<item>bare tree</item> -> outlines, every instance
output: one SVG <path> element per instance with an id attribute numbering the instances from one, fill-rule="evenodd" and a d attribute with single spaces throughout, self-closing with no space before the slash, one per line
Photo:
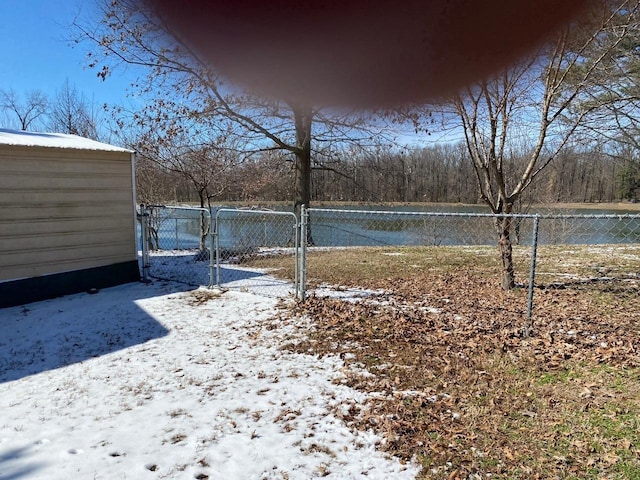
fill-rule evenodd
<path id="1" fill-rule="evenodd" d="M 267 151 L 246 157 L 244 161 L 230 172 L 230 187 L 224 195 L 224 199 L 230 201 L 259 202 L 263 201 L 287 201 L 293 197 L 294 179 L 293 165 L 282 157 L 286 155 L 281 151 Z"/>
<path id="2" fill-rule="evenodd" d="M 137 142 L 138 156 L 147 161 L 153 162 L 162 170 L 179 175 L 188 182 L 196 193 L 201 208 L 210 208 L 212 200 L 219 198 L 231 187 L 231 170 L 241 163 L 242 159 L 236 148 L 229 144 L 229 138 L 222 135 L 205 143 L 195 144 L 185 142 L 181 144 L 164 145 L 156 139 L 145 139 Z"/>
<path id="3" fill-rule="evenodd" d="M 207 128 L 218 121 L 229 122 L 234 132 L 250 152 L 279 150 L 288 153 L 294 164 L 296 173 L 294 207 L 297 213 L 303 204 L 309 204 L 311 199 L 311 176 L 314 153 L 329 148 L 335 148 L 345 141 L 355 139 L 354 129 L 362 125 L 358 119 L 352 121 L 349 114 L 325 114 L 318 108 L 285 99 L 267 99 L 231 86 L 170 30 L 165 22 L 141 2 L 128 0 L 114 0 L 103 3 L 103 18 L 96 22 L 76 23 L 77 42 L 90 41 L 93 50 L 88 55 L 88 65 L 98 70 L 97 75 L 104 80 L 120 65 L 133 65 L 145 67 L 148 76 L 137 80 L 132 87 L 138 98 L 148 100 L 141 111 L 133 114 L 130 119 L 141 126 L 163 131 L 168 139 L 184 132 L 184 118 L 190 120 L 191 132 Z M 122 128 L 131 126 L 120 120 Z"/>
<path id="4" fill-rule="evenodd" d="M 7 90 L 0 90 L 0 105 L 3 109 L 16 117 L 19 123 L 19 129 L 25 131 L 31 128 L 36 128 L 38 120 L 47 115 L 48 100 L 45 94 L 38 90 L 32 90 L 26 94 L 24 100 L 21 100 L 20 95 L 12 88 Z"/>
<path id="5" fill-rule="evenodd" d="M 181 201 L 180 195 L 179 191 L 183 180 L 179 175 L 168 171 L 160 166 L 154 159 L 141 155 L 136 155 L 135 175 L 136 185 L 136 202 L 150 205 L 159 205 L 167 202 L 171 202 L 175 203 Z"/>
<path id="6" fill-rule="evenodd" d="M 591 96 L 598 85 L 596 72 L 629 34 L 629 24 L 620 21 L 621 17 L 636 12 L 638 4 L 630 2 L 623 2 L 612 10 L 608 9 L 599 19 L 594 15 L 586 27 L 571 25 L 558 34 L 554 42 L 502 73 L 465 89 L 453 98 L 450 105 L 453 109 L 446 114 L 446 121 L 462 129 L 467 148 L 474 167 L 482 201 L 497 215 L 496 227 L 503 272 L 501 284 L 504 289 L 512 289 L 515 285 L 512 249 L 512 221 L 510 217 L 499 215 L 513 213 L 515 205 L 523 193 L 558 155 L 590 115 L 602 107 L 602 103 L 589 104 L 581 100 Z M 510 144 L 524 139 L 530 144 L 526 161 L 520 165 L 508 162 Z M 607 42 L 602 41 L 603 33 L 613 28 L 619 33 Z M 570 117 L 571 108 L 579 104 L 582 109 Z M 598 52 L 587 57 L 586 52 Z"/>
<path id="7" fill-rule="evenodd" d="M 63 133 L 73 134 L 97 140 L 99 139 L 99 132 L 100 116 L 97 107 L 91 102 L 86 99 L 84 95 L 77 90 L 75 86 L 71 85 L 67 79 L 61 88 L 57 90 L 55 96 L 50 104 L 48 116 L 49 117 L 48 128 L 52 131 Z"/>
<path id="8" fill-rule="evenodd" d="M 580 128 L 581 142 L 585 144 L 590 143 L 605 147 L 600 149 L 614 167 L 619 167 L 615 175 L 617 184 L 613 189 L 621 198 L 636 201 L 640 192 L 640 164 L 636 153 L 640 147 L 640 15 L 637 1 L 608 0 L 604 6 L 613 5 L 615 18 L 610 28 L 603 31 L 591 49 L 585 51 L 584 56 L 591 61 L 600 55 L 600 45 L 608 43 L 616 46 L 595 66 L 590 94 L 574 104 L 567 114 L 569 123 L 576 116 L 582 115 L 585 110 L 592 112 Z M 572 77 L 569 82 L 576 82 L 580 80 Z"/>

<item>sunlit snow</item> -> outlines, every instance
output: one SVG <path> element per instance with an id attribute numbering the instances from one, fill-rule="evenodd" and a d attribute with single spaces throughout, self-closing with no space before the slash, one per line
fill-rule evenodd
<path id="1" fill-rule="evenodd" d="M 272 320 L 278 299 L 231 291 L 221 294 L 202 289 L 190 291 L 168 281 L 151 284 L 130 284 L 103 290 L 94 295 L 82 294 L 0 310 L 0 479 L 143 479 L 147 478 L 254 479 L 306 479 L 323 477 L 341 479 L 411 479 L 418 473 L 416 465 L 405 465 L 379 451 L 380 436 L 351 429 L 339 413 L 364 402 L 366 396 L 341 384 L 343 362 L 336 357 L 294 354 L 280 349 L 284 336 L 296 335 L 291 320 Z"/>

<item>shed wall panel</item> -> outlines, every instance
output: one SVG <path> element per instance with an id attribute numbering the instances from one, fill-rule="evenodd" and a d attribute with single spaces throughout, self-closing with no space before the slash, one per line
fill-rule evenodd
<path id="1" fill-rule="evenodd" d="M 55 220 L 59 219 L 90 218 L 102 218 L 106 216 L 123 217 L 131 215 L 132 205 L 116 204 L 106 205 L 101 201 L 94 199 L 81 205 L 74 204 L 70 202 L 59 203 L 55 205 L 48 204 L 33 206 L 35 205 L 16 205 L 7 211 L 3 212 L 0 216 L 0 229 L 3 223 L 9 223 L 15 220 L 37 220 L 46 219 Z"/>
<path id="2" fill-rule="evenodd" d="M 0 145 L 0 281 L 39 276 L 136 260 L 133 185 L 130 153 L 120 152 Z"/>
<path id="3" fill-rule="evenodd" d="M 57 249 L 71 249 L 73 250 L 87 246 L 95 248 L 100 248 L 104 245 L 108 245 L 115 243 L 131 241 L 132 238 L 123 238 L 122 232 L 118 230 L 102 230 L 90 231 L 47 233 L 36 235 L 20 235 L 21 241 L 19 245 L 16 246 L 14 238 L 0 237 L 0 251 L 7 255 L 15 255 L 25 251 L 35 254 Z"/>
<path id="4" fill-rule="evenodd" d="M 7 280 L 30 278 L 44 275 L 41 271 L 45 271 L 49 274 L 62 273 L 95 267 L 97 265 L 104 266 L 122 262 L 125 256 L 121 254 L 122 248 L 127 246 L 124 242 L 119 244 L 101 245 L 100 254 L 96 255 L 95 247 L 80 247 L 73 251 L 67 248 L 49 249 L 35 253 L 38 257 L 40 262 L 35 265 L 31 259 L 34 254 L 22 252 L 4 258 L 0 257 L 0 262 L 4 261 L 3 274 Z M 129 256 L 128 261 L 131 261 Z"/>
<path id="5" fill-rule="evenodd" d="M 16 219 L 11 226 L 11 234 L 7 236 L 4 232 L 9 230 L 0 227 L 0 242 L 13 240 L 16 235 L 20 236 L 25 239 L 30 237 L 43 238 L 50 238 L 54 236 L 77 233 L 77 234 L 90 233 L 116 232 L 122 235 L 122 230 L 131 228 L 131 220 L 125 216 L 118 218 L 114 218 L 111 222 L 105 223 L 101 217 L 87 216 L 89 217 L 71 218 L 63 218 L 57 219 L 53 218 L 41 219 Z M 9 248 L 9 244 L 5 244 Z M 0 251 L 4 251 L 3 247 Z"/>

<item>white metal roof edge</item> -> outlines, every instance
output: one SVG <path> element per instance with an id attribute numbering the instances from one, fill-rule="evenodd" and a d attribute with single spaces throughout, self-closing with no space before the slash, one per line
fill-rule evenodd
<path id="1" fill-rule="evenodd" d="M 69 149 L 100 151 L 124 152 L 133 154 L 136 153 L 132 150 L 100 142 L 76 135 L 56 133 L 34 132 L 4 129 L 0 128 L 0 145 L 6 145 L 32 147 L 39 147 Z"/>

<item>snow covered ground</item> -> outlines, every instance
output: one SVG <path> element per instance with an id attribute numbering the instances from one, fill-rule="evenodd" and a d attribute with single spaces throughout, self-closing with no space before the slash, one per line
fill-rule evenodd
<path id="1" fill-rule="evenodd" d="M 231 263 L 234 259 L 227 260 L 220 265 L 219 271 L 213 268 L 213 281 L 210 277 L 209 259 L 197 260 L 199 250 L 162 250 L 151 252 L 149 257 L 150 263 L 149 276 L 154 279 L 175 281 L 194 286 L 211 284 L 216 285 L 218 279 L 222 288 L 255 292 L 265 296 L 278 297 L 284 297 L 294 295 L 295 289 L 293 282 L 278 279 L 271 275 L 267 269 L 247 267 Z M 294 258 L 292 249 L 264 249 L 257 255 L 266 255 L 289 254 L 293 266 Z"/>
<path id="2" fill-rule="evenodd" d="M 131 284 L 103 290 L 94 295 L 82 294 L 0 310 L 0 479 L 275 479 L 337 478 L 413 479 L 419 470 L 413 465 L 406 465 L 375 450 L 381 439 L 370 432 L 351 431 L 338 413 L 363 402 L 365 395 L 340 384 L 342 362 L 337 358 L 295 354 L 279 350 L 285 336 L 295 333 L 288 320 L 278 321 L 277 328 L 266 328 L 278 299 L 235 291 L 215 294 L 205 289 L 187 291 L 184 286 L 167 282 Z"/>

